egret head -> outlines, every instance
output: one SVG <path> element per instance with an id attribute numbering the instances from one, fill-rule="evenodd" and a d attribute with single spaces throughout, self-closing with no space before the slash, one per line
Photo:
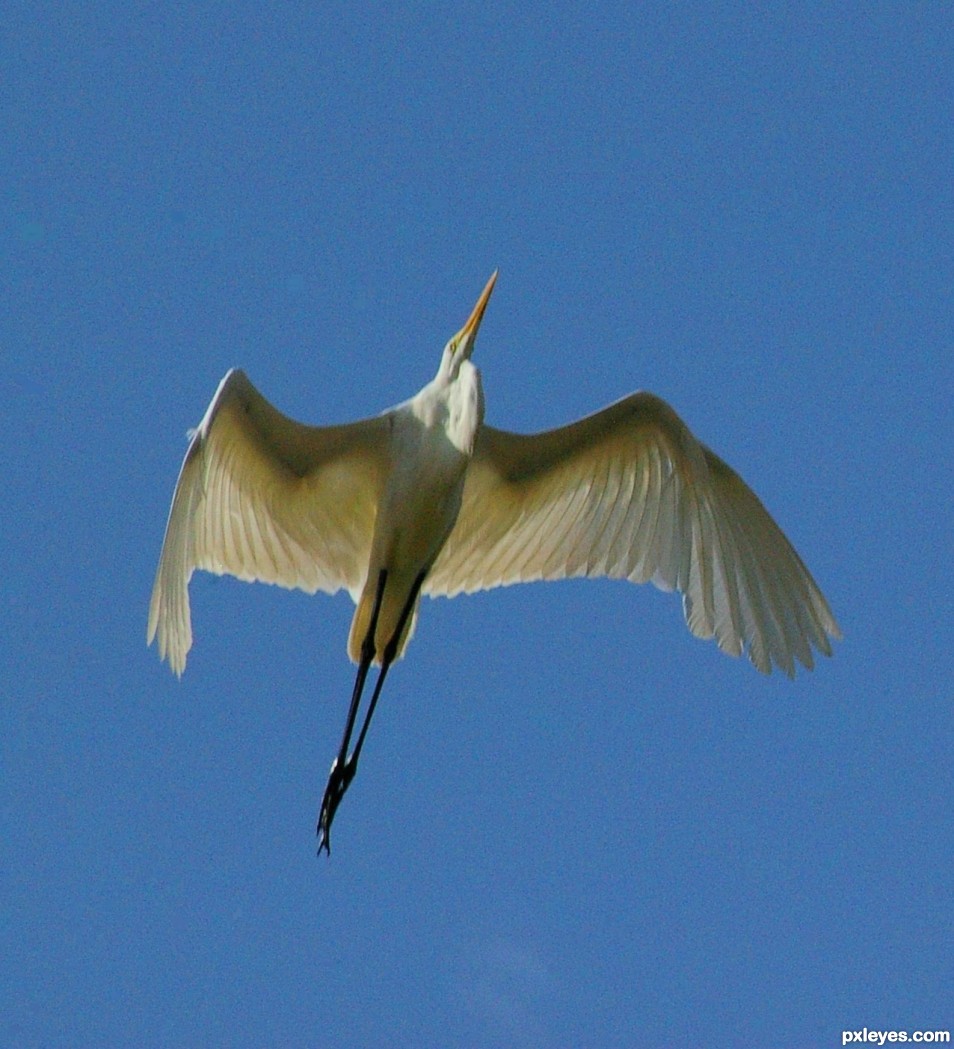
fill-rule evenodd
<path id="1" fill-rule="evenodd" d="M 448 370 L 451 374 L 455 374 L 461 362 L 469 359 L 472 353 L 479 327 L 497 278 L 497 271 L 493 272 L 464 326 L 448 342 L 445 347 L 442 361 L 441 370 Z"/>

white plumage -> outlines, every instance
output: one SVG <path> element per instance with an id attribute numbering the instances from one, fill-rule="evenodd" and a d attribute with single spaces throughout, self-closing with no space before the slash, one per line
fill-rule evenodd
<path id="1" fill-rule="evenodd" d="M 493 274 L 464 328 L 446 344 L 437 376 L 413 398 L 377 417 L 339 426 L 313 427 L 294 422 L 272 407 L 238 369 L 227 373 L 189 444 L 173 499 L 149 611 L 148 639 L 181 675 L 192 640 L 187 583 L 196 568 L 313 592 L 347 589 L 357 604 L 348 650 L 360 667 L 348 727 L 326 791 L 319 832 L 326 847 L 333 813 L 351 778 L 384 676 L 412 633 L 420 593 L 449 596 L 524 581 L 580 576 L 625 578 L 683 592 L 687 626 L 734 656 L 745 650 L 759 671 L 769 672 L 774 664 L 792 676 L 796 660 L 811 669 L 813 647 L 828 655 L 839 630 L 825 599 L 797 553 L 752 491 L 728 465 L 696 439 L 670 406 L 649 393 L 635 393 L 569 426 L 534 435 L 516 435 L 484 425 L 480 376 L 470 361 L 476 335 L 496 278 Z M 349 759 L 346 750 L 369 663 L 383 665 L 356 749 Z"/>

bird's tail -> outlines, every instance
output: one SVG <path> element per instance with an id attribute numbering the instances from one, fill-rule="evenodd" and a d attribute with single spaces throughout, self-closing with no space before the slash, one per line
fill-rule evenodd
<path id="1" fill-rule="evenodd" d="M 353 663 L 359 664 L 364 641 L 371 627 L 377 593 L 375 586 L 365 586 L 354 613 L 348 640 L 348 654 Z M 375 631 L 375 651 L 373 663 L 380 666 L 387 645 L 397 627 L 406 599 L 406 595 L 395 601 L 394 590 L 386 589 L 382 597 L 382 602 Z M 418 613 L 418 597 L 397 642 L 394 662 L 402 658 L 404 651 L 414 632 Z"/>

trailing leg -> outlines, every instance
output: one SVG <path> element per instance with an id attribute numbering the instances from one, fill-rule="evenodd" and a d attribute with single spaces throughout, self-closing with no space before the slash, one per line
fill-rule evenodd
<path id="1" fill-rule="evenodd" d="M 356 774 L 358 760 L 388 671 L 398 652 L 398 644 L 417 601 L 426 574 L 424 570 L 416 578 L 403 607 L 394 633 L 387 643 L 382 654 L 381 666 L 365 718 L 353 750 L 350 756 L 346 756 L 348 744 L 357 714 L 358 704 L 353 697 L 349 720 L 339 756 L 334 762 L 323 802 L 318 826 L 319 844 L 319 854 L 322 848 L 330 855 L 329 838 L 330 826 L 341 799 Z M 371 628 L 369 634 L 373 659 L 373 636 L 384 587 L 383 580 L 386 573 L 382 572 Z M 362 659 L 358 673 L 362 685 L 367 672 L 365 661 L 365 646 L 362 645 Z M 359 688 L 356 680 L 356 694 Z"/>
<path id="2" fill-rule="evenodd" d="M 375 653 L 374 637 L 387 577 L 387 570 L 382 570 L 379 575 L 373 608 L 368 629 L 362 641 L 358 667 L 347 719 L 338 754 L 332 764 L 322 802 L 317 829 L 319 841 L 318 852 L 325 850 L 330 856 L 330 828 L 336 810 L 354 775 L 354 766 L 347 761 L 348 748 L 359 708 L 365 680 Z"/>

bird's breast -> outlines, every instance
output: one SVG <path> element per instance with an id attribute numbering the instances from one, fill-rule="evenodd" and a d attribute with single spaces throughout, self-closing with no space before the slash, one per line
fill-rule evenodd
<path id="1" fill-rule="evenodd" d="M 427 426 L 419 419 L 407 419 L 393 446 L 393 463 L 378 510 L 374 536 L 371 572 L 383 568 L 406 571 L 413 576 L 431 566 L 454 524 L 460 508 L 464 479 L 469 457 L 458 449 L 448 436 L 443 426 Z"/>

